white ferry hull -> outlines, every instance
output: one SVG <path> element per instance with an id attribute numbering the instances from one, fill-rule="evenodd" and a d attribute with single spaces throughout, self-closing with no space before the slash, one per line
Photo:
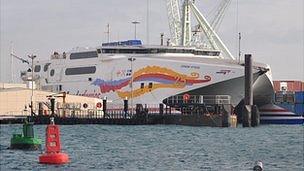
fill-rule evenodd
<path id="1" fill-rule="evenodd" d="M 120 55 L 112 56 L 114 55 L 102 56 L 101 55 L 94 59 L 82 59 L 76 60 L 60 59 L 42 62 L 36 64 L 44 65 L 50 63 L 48 70 L 36 73 L 39 77 L 38 83 L 42 89 L 47 89 L 53 91 L 65 91 L 71 94 L 101 98 L 106 98 L 114 104 L 122 104 L 125 98 L 129 98 L 134 106 L 136 103 L 147 104 L 156 104 L 161 103 L 168 97 L 185 93 L 200 95 L 230 95 L 232 104 L 235 106 L 241 101 L 244 96 L 244 67 L 232 60 L 227 60 L 215 58 L 210 58 L 191 56 L 167 56 L 165 55 L 153 56 L 133 55 L 134 61 L 130 62 L 130 56 Z M 255 83 L 254 87 L 255 101 L 258 104 L 266 104 L 271 101 L 272 95 L 271 93 L 265 96 L 265 92 L 273 92 L 271 77 L 267 77 L 269 66 L 255 63 L 254 75 Z M 94 66 L 97 71 L 91 74 L 75 75 L 67 75 L 67 68 L 73 68 L 86 67 L 89 66 Z M 49 73 L 54 70 L 53 76 Z"/>

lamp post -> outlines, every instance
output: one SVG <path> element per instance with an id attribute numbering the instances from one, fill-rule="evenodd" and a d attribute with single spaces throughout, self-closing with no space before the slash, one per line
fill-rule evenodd
<path id="1" fill-rule="evenodd" d="M 133 61 L 134 61 L 137 59 L 132 57 L 127 59 L 131 62 L 131 115 L 133 115 L 133 72 L 134 74 L 133 69 Z"/>
<path id="2" fill-rule="evenodd" d="M 34 87 L 33 89 L 34 79 L 34 58 L 36 58 L 36 55 L 35 55 L 31 54 L 33 55 L 28 55 L 28 57 L 32 60 L 31 71 L 31 78 L 32 76 L 31 81 L 31 116 L 33 116 L 33 95 Z"/>
<path id="3" fill-rule="evenodd" d="M 133 21 L 132 24 L 134 24 L 134 36 L 136 41 L 137 37 L 136 34 L 137 36 L 136 32 L 137 34 L 137 28 L 136 30 L 137 26 L 136 28 L 137 24 L 139 24 L 141 23 L 137 21 Z"/>

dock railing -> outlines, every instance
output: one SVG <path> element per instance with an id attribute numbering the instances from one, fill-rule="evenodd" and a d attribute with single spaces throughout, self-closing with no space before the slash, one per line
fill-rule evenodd
<path id="1" fill-rule="evenodd" d="M 164 100 L 164 103 L 169 104 L 204 104 L 208 105 L 221 104 L 230 104 L 231 98 L 229 95 L 189 95 L 189 99 L 185 99 L 184 95 L 175 95 L 177 96 L 172 96 Z"/>
<path id="2" fill-rule="evenodd" d="M 127 119 L 141 114 L 154 115 L 170 115 L 201 114 L 205 114 L 216 113 L 217 109 L 216 106 L 225 105 L 230 105 L 230 100 L 231 100 L 229 95 L 189 95 L 189 99 L 185 99 L 183 95 L 179 95 L 175 96 L 172 96 L 164 100 L 162 104 L 136 104 L 133 106 L 128 106 L 126 111 L 123 104 L 107 103 L 107 108 L 104 112 L 102 107 L 98 108 L 97 109 L 96 104 L 88 104 L 85 109 L 82 104 L 78 103 L 56 103 L 55 110 L 56 116 L 66 118 L 64 117 L 71 118 L 127 118 Z M 52 112 L 49 108 L 49 104 L 45 102 L 41 102 L 43 106 L 39 108 L 38 102 L 34 108 L 34 113 L 45 116 L 50 116 Z M 24 114 L 21 110 L 20 112 L 15 112 L 13 113 Z"/>

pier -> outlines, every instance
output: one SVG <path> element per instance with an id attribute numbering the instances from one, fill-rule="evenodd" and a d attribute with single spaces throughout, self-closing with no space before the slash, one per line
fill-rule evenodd
<path id="1" fill-rule="evenodd" d="M 124 105 L 115 105 L 115 108 L 109 106 L 104 99 L 101 109 L 92 110 L 94 109 L 81 110 L 76 108 L 71 109 L 63 108 L 55 110 L 54 105 L 49 105 L 53 107 L 51 110 L 50 115 L 45 115 L 42 113 L 32 116 L 27 116 L 36 124 L 48 124 L 50 116 L 54 116 L 56 123 L 63 125 L 86 124 L 98 124 L 121 125 L 143 125 L 166 124 L 198 126 L 225 127 L 236 126 L 235 116 L 230 103 L 230 97 L 225 95 L 219 96 L 207 96 L 189 95 L 187 94 L 182 96 L 173 96 L 164 100 L 164 103 L 151 105 L 145 104 L 138 104 L 133 108 L 129 108 L 128 101 L 126 99 Z M 22 123 L 25 118 L 20 118 L 17 120 L 13 118 L 0 119 L 0 124 L 7 124 Z M 51 103 L 55 103 L 53 99 Z"/>

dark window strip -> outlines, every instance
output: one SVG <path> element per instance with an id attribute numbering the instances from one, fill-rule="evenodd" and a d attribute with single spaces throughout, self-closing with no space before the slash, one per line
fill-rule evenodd
<path id="1" fill-rule="evenodd" d="M 77 75 L 88 74 L 92 74 L 96 72 L 96 67 L 94 66 L 90 66 L 92 67 L 81 67 L 71 68 L 67 68 L 65 71 L 65 75 Z"/>
<path id="2" fill-rule="evenodd" d="M 93 58 L 97 58 L 98 56 L 97 51 L 92 51 L 88 52 L 84 52 L 72 53 L 70 55 L 70 59 L 80 59 Z"/>

